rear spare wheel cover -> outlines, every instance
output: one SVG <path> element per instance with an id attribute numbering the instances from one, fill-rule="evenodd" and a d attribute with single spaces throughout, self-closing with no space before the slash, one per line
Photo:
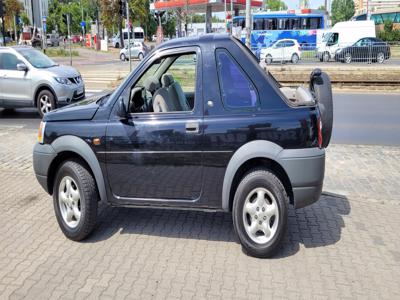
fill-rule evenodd
<path id="1" fill-rule="evenodd" d="M 329 76 L 325 72 L 321 72 L 320 78 L 321 80 L 315 80 L 313 83 L 314 92 L 317 100 L 321 115 L 322 127 L 322 134 L 323 140 L 322 147 L 326 148 L 329 144 L 331 138 L 333 123 L 333 103 L 331 82 Z"/>

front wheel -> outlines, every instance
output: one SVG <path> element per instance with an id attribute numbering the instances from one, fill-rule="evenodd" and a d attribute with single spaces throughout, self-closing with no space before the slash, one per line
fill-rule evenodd
<path id="1" fill-rule="evenodd" d="M 330 59 L 330 54 L 328 52 L 324 52 L 322 57 L 322 61 L 324 62 L 328 62 Z"/>
<path id="2" fill-rule="evenodd" d="M 143 53 L 139 53 L 138 56 L 138 58 L 140 61 L 143 60 L 144 56 Z"/>
<path id="3" fill-rule="evenodd" d="M 267 64 L 271 64 L 273 60 L 272 61 L 272 56 L 268 54 L 265 59 L 265 63 Z"/>
<path id="4" fill-rule="evenodd" d="M 56 108 L 55 99 L 55 98 L 51 91 L 47 90 L 42 90 L 38 95 L 36 100 L 37 106 L 38 111 L 41 117 L 42 117 L 47 113 L 55 109 Z"/>
<path id="5" fill-rule="evenodd" d="M 127 59 L 125 55 L 125 54 L 122 53 L 120 56 L 120 60 L 122 61 L 126 61 Z"/>
<path id="6" fill-rule="evenodd" d="M 237 235 L 245 252 L 252 256 L 263 258 L 269 257 L 273 255 L 277 249 L 286 231 L 287 221 L 287 207 L 288 197 L 281 181 L 271 172 L 263 169 L 264 170 L 253 170 L 244 177 L 239 184 L 235 194 L 233 206 L 233 224 Z"/>
<path id="7" fill-rule="evenodd" d="M 84 164 L 79 161 L 70 160 L 63 163 L 57 173 L 53 190 L 53 198 L 54 208 L 57 220 L 60 227 L 65 236 L 71 240 L 78 241 L 85 239 L 93 230 L 96 222 L 97 214 L 97 208 L 99 197 L 94 178 Z"/>
<path id="8" fill-rule="evenodd" d="M 344 57 L 344 58 L 345 63 L 349 63 L 348 64 L 352 62 L 352 55 L 350 53 L 346 53 Z"/>

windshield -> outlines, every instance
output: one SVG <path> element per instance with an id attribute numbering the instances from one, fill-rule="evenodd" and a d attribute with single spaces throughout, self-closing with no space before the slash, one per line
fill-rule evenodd
<path id="1" fill-rule="evenodd" d="M 31 65 L 37 68 L 49 68 L 57 65 L 57 64 L 41 52 L 37 50 L 33 49 L 18 49 L 18 51 L 24 58 L 28 60 Z"/>
<path id="2" fill-rule="evenodd" d="M 327 33 L 323 36 L 323 42 L 325 42 L 326 43 L 329 39 L 332 34 L 331 32 Z"/>

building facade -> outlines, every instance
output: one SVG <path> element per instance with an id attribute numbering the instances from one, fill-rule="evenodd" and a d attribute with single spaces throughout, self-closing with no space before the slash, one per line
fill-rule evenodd
<path id="1" fill-rule="evenodd" d="M 25 13 L 26 13 L 30 21 L 31 25 L 36 26 L 39 28 L 42 28 L 42 21 L 43 17 L 48 15 L 48 10 L 49 0 L 19 0 L 23 5 Z"/>
<path id="2" fill-rule="evenodd" d="M 356 14 L 358 14 L 369 11 L 384 10 L 386 9 L 397 8 L 400 6 L 400 0 L 354 0 Z"/>

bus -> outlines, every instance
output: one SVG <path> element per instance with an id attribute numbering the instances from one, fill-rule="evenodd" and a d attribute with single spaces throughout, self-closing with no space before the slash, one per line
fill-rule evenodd
<path id="1" fill-rule="evenodd" d="M 322 40 L 322 35 L 326 26 L 327 21 L 325 13 L 319 10 L 303 9 L 298 11 L 292 10 L 285 11 L 261 12 L 254 13 L 252 17 L 251 48 L 254 51 L 271 46 L 276 41 L 282 39 L 296 39 L 303 49 L 315 49 L 317 43 Z M 237 16 L 233 18 L 233 27 L 241 29 L 241 40 L 245 42 L 245 16 Z"/>

